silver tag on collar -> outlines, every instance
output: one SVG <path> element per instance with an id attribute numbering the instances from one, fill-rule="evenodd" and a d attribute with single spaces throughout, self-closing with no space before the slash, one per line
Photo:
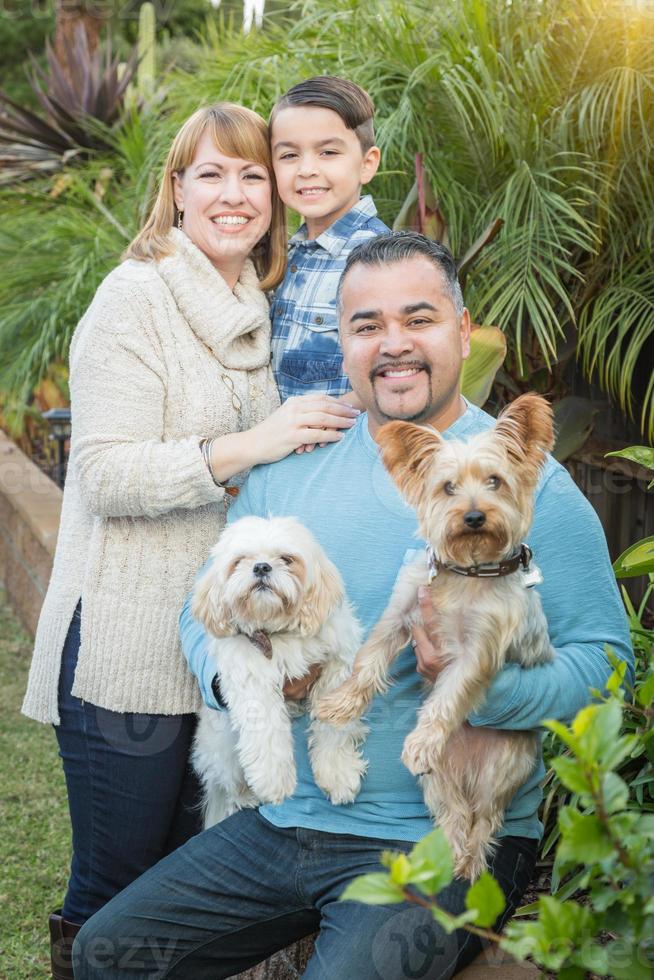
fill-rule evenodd
<path id="1" fill-rule="evenodd" d="M 540 568 L 532 561 L 530 564 L 528 569 L 521 569 L 522 580 L 525 587 L 530 588 L 542 584 L 544 580 Z"/>

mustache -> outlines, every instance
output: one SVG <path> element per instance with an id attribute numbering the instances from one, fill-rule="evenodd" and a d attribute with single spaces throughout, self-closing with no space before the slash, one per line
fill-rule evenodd
<path id="1" fill-rule="evenodd" d="M 369 376 L 369 380 L 372 381 L 380 374 L 389 369 L 395 370 L 422 369 L 431 377 L 431 368 L 426 362 L 417 360 L 408 361 L 404 360 L 398 361 L 393 360 L 384 362 L 374 366 L 371 370 Z"/>

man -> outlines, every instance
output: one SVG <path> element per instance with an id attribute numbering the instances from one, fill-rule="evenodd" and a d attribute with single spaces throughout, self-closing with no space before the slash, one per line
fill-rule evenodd
<path id="1" fill-rule="evenodd" d="M 438 667 L 438 649 L 422 631 L 416 636 L 419 660 L 409 646 L 398 658 L 390 691 L 374 700 L 366 719 L 370 733 L 362 749 L 370 765 L 355 803 L 334 807 L 314 783 L 307 757 L 306 718 L 298 719 L 295 732 L 298 785 L 294 796 L 280 805 L 240 812 L 195 838 L 132 885 L 88 923 L 78 937 L 76 977 L 225 977 L 238 973 L 300 937 L 321 930 L 304 977 L 310 980 L 394 980 L 450 976 L 477 955 L 480 941 L 463 931 L 446 937 L 427 911 L 410 905 L 369 906 L 337 900 L 349 880 L 377 869 L 380 849 L 409 850 L 431 827 L 418 782 L 400 762 L 401 749 L 422 699 L 421 673 L 433 676 Z M 446 249 L 412 232 L 381 235 L 351 252 L 341 281 L 340 328 L 345 370 L 366 411 L 349 434 L 328 448 L 253 470 L 231 513 L 232 521 L 247 514 L 295 515 L 309 527 L 342 573 L 348 595 L 366 631 L 383 612 L 400 567 L 418 550 L 415 515 L 400 497 L 379 459 L 374 437 L 389 418 L 432 424 L 448 437 L 464 438 L 493 424 L 491 417 L 461 399 L 460 368 L 469 351 L 470 320 L 461 296 L 454 263 Z M 472 724 L 512 729 L 536 728 L 545 717 L 569 721 L 589 699 L 589 688 L 602 688 L 610 672 L 605 643 L 633 665 L 625 619 L 599 523 L 564 469 L 549 459 L 539 485 L 534 520 L 528 539 L 545 579 L 539 589 L 557 659 L 529 670 L 510 664 L 494 680 Z M 541 828 L 537 816 L 542 764 L 511 802 L 491 869 L 505 892 L 508 915 L 518 904 L 532 874 Z M 181 619 L 182 644 L 208 704 L 220 711 L 206 638 L 186 607 Z M 440 895 L 439 902 L 454 913 L 463 910 L 467 882 L 458 880 Z"/>

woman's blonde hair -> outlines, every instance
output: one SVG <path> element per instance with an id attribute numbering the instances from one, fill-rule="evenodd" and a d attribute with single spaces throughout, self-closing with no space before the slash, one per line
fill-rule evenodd
<path id="1" fill-rule="evenodd" d="M 170 229 L 176 224 L 178 216 L 173 194 L 173 174 L 182 174 L 194 158 L 199 141 L 205 133 L 209 133 L 217 149 L 226 156 L 252 161 L 265 167 L 269 171 L 272 187 L 272 217 L 270 230 L 255 248 L 252 256 L 264 290 L 271 289 L 280 283 L 285 273 L 287 249 L 286 210 L 278 194 L 272 164 L 267 125 L 257 113 L 242 106 L 226 102 L 220 102 L 198 110 L 186 120 L 174 139 L 167 158 L 155 203 L 145 224 L 126 250 L 124 257 L 140 260 L 157 260 L 172 253 L 173 248 L 169 238 Z"/>

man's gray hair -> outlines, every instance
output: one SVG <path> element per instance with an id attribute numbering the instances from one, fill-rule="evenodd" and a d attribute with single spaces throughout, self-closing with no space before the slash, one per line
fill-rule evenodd
<path id="1" fill-rule="evenodd" d="M 450 251 L 445 246 L 411 230 L 385 233 L 370 239 L 355 247 L 349 255 L 339 282 L 337 293 L 337 308 L 341 310 L 341 298 L 344 282 L 349 272 L 355 265 L 378 266 L 397 262 L 417 256 L 423 256 L 432 262 L 440 271 L 451 299 L 454 305 L 457 317 L 461 317 L 465 308 L 462 292 L 457 273 L 456 264 Z"/>

